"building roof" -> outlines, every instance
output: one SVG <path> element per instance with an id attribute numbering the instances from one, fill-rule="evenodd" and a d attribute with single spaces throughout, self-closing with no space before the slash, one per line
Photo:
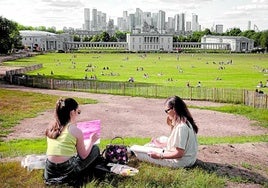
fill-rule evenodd
<path id="1" fill-rule="evenodd" d="M 204 35 L 204 37 L 209 38 L 215 38 L 230 39 L 243 39 L 252 40 L 248 38 L 243 36 L 224 36 L 210 35 Z"/>
<path id="2" fill-rule="evenodd" d="M 134 36 L 167 36 L 172 37 L 174 36 L 170 34 L 166 34 L 152 33 L 130 33 L 127 35 Z"/>
<path id="3" fill-rule="evenodd" d="M 57 34 L 49 32 L 44 31 L 30 30 L 22 30 L 20 31 L 19 31 L 21 36 L 23 37 L 32 36 L 40 36 L 38 37 L 43 36 L 56 36 Z"/>

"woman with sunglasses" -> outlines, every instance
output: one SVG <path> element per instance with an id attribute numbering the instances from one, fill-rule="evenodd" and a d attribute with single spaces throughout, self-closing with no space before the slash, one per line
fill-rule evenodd
<path id="1" fill-rule="evenodd" d="M 160 138 L 162 139 L 152 139 L 151 143 L 147 144 L 143 149 L 140 148 L 135 151 L 133 151 L 136 155 L 138 159 L 163 166 L 166 166 L 174 168 L 187 167 L 194 165 L 197 155 L 198 147 L 197 136 L 198 128 L 192 116 L 185 103 L 179 96 L 174 96 L 167 99 L 165 103 L 165 109 L 164 111 L 167 115 L 167 123 L 171 130 L 171 134 L 166 139 Z M 143 151 L 144 152 L 139 152 L 138 150 Z"/>
<path id="2" fill-rule="evenodd" d="M 59 99 L 56 104 L 55 115 L 55 122 L 49 126 L 46 130 L 47 142 L 47 160 L 46 160 L 44 176 L 46 184 L 50 184 L 57 183 L 55 184 L 67 183 L 71 185 L 77 184 L 78 179 L 82 179 L 82 174 L 88 174 L 93 171 L 95 160 L 100 156 L 100 152 L 99 147 L 93 144 L 100 138 L 96 133 L 91 135 L 87 144 L 84 143 L 84 139 L 82 131 L 76 126 L 77 117 L 81 112 L 79 108 L 78 104 L 74 99 L 70 98 L 65 99 Z"/>

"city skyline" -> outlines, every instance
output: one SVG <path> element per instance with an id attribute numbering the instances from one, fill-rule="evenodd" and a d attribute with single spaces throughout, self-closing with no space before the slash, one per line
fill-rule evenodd
<path id="1" fill-rule="evenodd" d="M 254 29 L 255 24 L 260 31 L 268 29 L 268 0 L 238 0 L 234 1 L 228 0 L 191 0 L 187 1 L 177 0 L 131 0 L 127 1 L 119 0 L 100 0 L 93 2 L 89 2 L 85 0 L 28 0 L 12 2 L 12 0 L 0 0 L 0 15 L 8 19 L 16 22 L 25 26 L 37 26 L 56 27 L 57 30 L 61 30 L 65 27 L 71 27 L 76 29 L 81 28 L 84 23 L 84 8 L 88 8 L 91 10 L 95 8 L 99 11 L 103 12 L 107 14 L 107 21 L 112 18 L 117 26 L 117 18 L 123 16 L 123 11 L 128 11 L 128 14 L 135 13 L 136 8 L 139 8 L 145 12 L 150 12 L 155 13 L 161 10 L 166 13 L 166 22 L 168 17 L 174 17 L 176 14 L 185 13 L 186 18 L 185 19 L 190 21 L 192 14 L 197 14 L 199 23 L 201 25 L 201 29 L 208 28 L 210 29 L 216 25 L 223 25 L 224 31 L 227 29 L 236 27 L 242 30 L 248 29 L 248 22 L 251 21 L 251 29 Z"/>

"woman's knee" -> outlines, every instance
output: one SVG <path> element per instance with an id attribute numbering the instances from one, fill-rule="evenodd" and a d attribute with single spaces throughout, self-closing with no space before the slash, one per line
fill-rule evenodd
<path id="1" fill-rule="evenodd" d="M 90 155 L 97 156 L 99 156 L 100 152 L 100 150 L 98 146 L 97 145 L 93 145 L 92 149 L 91 150 Z"/>

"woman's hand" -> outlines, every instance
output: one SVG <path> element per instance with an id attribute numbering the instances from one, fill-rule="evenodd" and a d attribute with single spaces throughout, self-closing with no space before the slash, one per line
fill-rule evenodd
<path id="1" fill-rule="evenodd" d="M 156 159 L 175 159 L 182 158 L 184 155 L 184 150 L 180 148 L 176 148 L 176 150 L 167 152 L 166 151 L 162 153 L 149 152 L 147 153 L 149 157 Z"/>
<path id="2" fill-rule="evenodd" d="M 172 119 L 168 116 L 166 121 L 167 123 L 167 125 L 172 126 Z"/>
<path id="3" fill-rule="evenodd" d="M 90 143 L 94 144 L 99 138 L 99 135 L 97 133 L 93 133 L 92 135 L 91 133 L 89 140 L 90 138 Z"/>

